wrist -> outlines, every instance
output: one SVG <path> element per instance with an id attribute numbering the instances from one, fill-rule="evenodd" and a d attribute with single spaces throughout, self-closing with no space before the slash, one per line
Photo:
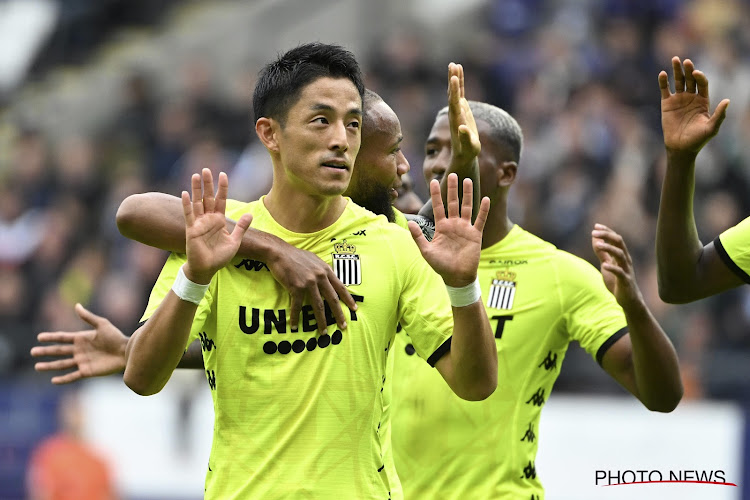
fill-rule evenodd
<path id="1" fill-rule="evenodd" d="M 464 307 L 475 303 L 481 299 L 481 291 L 478 279 L 476 277 L 473 281 L 462 286 L 453 286 L 445 284 L 446 288 L 452 307 Z"/>
<path id="2" fill-rule="evenodd" d="M 182 266 L 181 270 L 186 278 L 191 282 L 198 285 L 204 286 L 209 284 L 213 276 L 214 272 L 209 271 L 205 270 L 196 270 L 191 267 L 188 262 Z"/>
<path id="3" fill-rule="evenodd" d="M 181 300 L 199 305 L 209 286 L 210 282 L 210 276 L 208 279 L 208 283 L 204 284 L 194 281 L 186 274 L 186 270 L 189 270 L 187 264 L 184 264 L 179 270 L 177 276 L 173 285 L 172 290 Z"/>
<path id="4" fill-rule="evenodd" d="M 676 162 L 680 164 L 694 164 L 695 161 L 698 155 L 699 151 L 693 151 L 670 148 L 671 147 L 665 147 L 667 156 L 669 163 Z"/>

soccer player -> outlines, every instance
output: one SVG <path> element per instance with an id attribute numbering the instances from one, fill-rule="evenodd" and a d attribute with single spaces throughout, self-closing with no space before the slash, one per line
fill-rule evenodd
<path id="1" fill-rule="evenodd" d="M 124 381 L 138 394 L 154 394 L 168 381 L 191 335 L 212 346 L 204 351 L 205 366 L 214 401 L 214 438 L 206 480 L 206 498 L 327 498 L 337 494 L 352 498 L 386 498 L 398 489 L 398 478 L 392 474 L 383 450 L 389 445 L 379 434 L 384 410 L 382 396 L 386 359 L 398 322 L 415 331 L 414 346 L 460 397 L 479 401 L 492 393 L 496 385 L 497 359 L 490 328 L 477 290 L 476 273 L 488 201 L 484 199 L 475 224 L 471 223 L 471 181 L 464 182 L 464 200 L 459 211 L 457 177 L 450 177 L 446 217 L 437 181 L 430 186 L 435 212 L 435 236 L 430 244 L 415 224 L 410 227 L 416 244 L 407 232 L 342 198 L 359 148 L 363 87 L 354 56 L 337 46 L 308 43 L 286 53 L 262 70 L 254 95 L 257 134 L 271 155 L 275 177 L 270 193 L 259 201 L 234 207 L 227 215 L 238 223 L 230 235 L 225 222 L 227 178 L 221 175 L 216 197 L 210 172 L 192 176 L 192 197 L 183 192 L 187 257 L 170 256 L 183 262 L 171 288 L 160 303 L 153 292 L 146 314 L 153 313 L 128 341 Z M 270 275 L 246 268 L 235 255 L 251 219 L 256 227 L 332 261 L 338 277 L 348 287 L 358 306 L 342 329 L 316 336 L 318 324 L 303 312 L 300 324 L 289 323 L 290 297 Z M 424 294 L 441 286 L 441 277 L 448 294 Z M 163 273 L 155 291 L 171 279 Z"/>
<path id="2" fill-rule="evenodd" d="M 656 246 L 660 298 L 669 303 L 685 303 L 707 297 L 750 282 L 750 219 L 746 219 L 724 232 L 704 246 L 698 236 L 693 210 L 693 198 L 695 183 L 695 161 L 700 150 L 717 134 L 726 115 L 729 99 L 722 100 L 711 115 L 709 108 L 708 78 L 700 71 L 696 70 L 692 61 L 687 59 L 682 63 L 678 57 L 673 57 L 672 64 L 676 92 L 670 92 L 668 74 L 664 71 L 660 72 L 658 79 L 661 95 L 662 127 L 667 156 L 667 164 L 658 216 Z"/>
<path id="3" fill-rule="evenodd" d="M 671 412 L 681 399 L 682 391 L 677 355 L 671 343 L 649 311 L 638 288 L 629 253 L 620 235 L 598 223 L 592 233 L 592 246 L 601 263 L 601 273 L 584 260 L 560 250 L 513 223 L 507 216 L 507 195 L 516 177 L 522 146 L 522 132 L 517 122 L 507 112 L 485 103 L 470 102 L 482 146 L 479 161 L 482 195 L 491 198 L 491 208 L 485 228 L 478 274 L 487 312 L 493 326 L 499 365 L 497 390 L 488 400 L 466 404 L 438 385 L 434 375 L 422 369 L 408 336 L 398 334 L 394 352 L 392 440 L 396 465 L 406 498 L 455 499 L 482 498 L 542 499 L 544 491 L 534 463 L 538 445 L 540 414 L 558 376 L 570 341 L 578 341 L 604 370 L 652 411 Z M 428 181 L 445 175 L 452 147 L 446 109 L 439 112 L 425 146 L 424 173 Z"/>

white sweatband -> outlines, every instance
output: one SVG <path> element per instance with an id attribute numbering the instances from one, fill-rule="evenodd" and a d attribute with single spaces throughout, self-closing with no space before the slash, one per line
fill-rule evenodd
<path id="1" fill-rule="evenodd" d="M 201 285 L 191 281 L 185 276 L 182 266 L 180 268 L 172 288 L 173 292 L 181 299 L 199 305 L 210 284 Z"/>
<path id="2" fill-rule="evenodd" d="M 481 291 L 478 278 L 478 276 L 473 283 L 462 287 L 452 287 L 445 284 L 450 300 L 452 307 L 462 307 L 473 304 L 481 299 Z"/>

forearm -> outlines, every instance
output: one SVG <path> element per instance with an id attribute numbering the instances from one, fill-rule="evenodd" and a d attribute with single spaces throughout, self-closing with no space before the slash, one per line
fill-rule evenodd
<path id="1" fill-rule="evenodd" d="M 663 185 L 657 224 L 656 246 L 659 292 L 662 299 L 668 302 L 684 302 L 693 299 L 693 290 L 699 278 L 697 272 L 703 246 L 699 238 L 694 217 L 693 198 L 695 183 L 695 153 L 678 153 L 667 151 L 667 169 Z"/>
<path id="2" fill-rule="evenodd" d="M 188 347 L 182 356 L 176 368 L 187 369 L 204 369 L 204 362 L 202 354 L 202 346 L 200 340 L 194 340 Z"/>
<path id="3" fill-rule="evenodd" d="M 497 353 L 494 337 L 481 300 L 468 306 L 451 308 L 453 312 L 454 326 L 450 354 L 452 378 L 451 387 L 458 396 L 468 400 L 482 400 L 490 396 L 497 386 L 497 374 L 498 370 Z"/>
<path id="4" fill-rule="evenodd" d="M 150 395 L 159 392 L 167 382 L 182 357 L 197 307 L 194 303 L 182 300 L 171 290 L 153 316 L 138 330 L 130 337 L 126 350 L 126 364 L 124 380 L 127 386 L 140 395 Z"/>
<path id="5" fill-rule="evenodd" d="M 128 196 L 120 205 L 116 217 L 118 229 L 125 237 L 156 248 L 183 254 L 185 253 L 185 223 L 180 199 L 163 193 L 151 192 Z M 238 256 L 263 261 L 279 256 L 279 248 L 289 244 L 277 237 L 250 227 L 245 234 L 237 254 Z M 227 229 L 230 233 L 234 229 L 235 221 L 227 218 Z"/>
<path id="6" fill-rule="evenodd" d="M 637 397 L 651 411 L 670 412 L 676 407 L 683 395 L 683 388 L 680 375 L 679 362 L 674 347 L 669 339 L 644 303 L 640 303 L 625 311 L 632 347 L 632 370 L 638 392 Z"/>

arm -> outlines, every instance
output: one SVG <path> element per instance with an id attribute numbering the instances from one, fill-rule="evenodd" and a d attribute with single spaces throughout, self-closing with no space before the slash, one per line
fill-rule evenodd
<path id="1" fill-rule="evenodd" d="M 742 280 L 723 263 L 712 242 L 704 246 L 699 238 L 694 217 L 693 198 L 695 183 L 695 160 L 700 150 L 717 133 L 726 115 L 728 100 L 721 101 L 712 115 L 709 114 L 708 80 L 703 73 L 694 69 L 693 63 L 689 60 L 684 60 L 684 73 L 678 57 L 672 59 L 676 91 L 673 95 L 670 91 L 667 74 L 663 71 L 658 75 L 661 94 L 662 125 L 667 157 L 667 168 L 663 184 L 657 224 L 656 246 L 659 292 L 662 299 L 671 303 L 685 303 L 712 295 L 743 284 Z"/>
<path id="2" fill-rule="evenodd" d="M 236 254 L 243 236 L 253 218 L 248 214 L 242 216 L 231 234 L 227 231 L 224 213 L 228 183 L 226 175 L 220 173 L 218 194 L 214 200 L 213 180 L 209 169 L 203 169 L 202 177 L 195 173 L 192 178 L 192 203 L 187 193 L 183 192 L 182 201 L 186 230 L 186 247 L 187 261 L 182 268 L 186 278 L 195 284 L 209 284 L 214 274 L 228 263 Z M 170 290 L 163 302 L 142 327 L 137 330 L 129 340 L 126 349 L 126 363 L 124 381 L 134 392 L 143 395 L 153 394 L 160 391 L 167 382 L 182 356 L 198 305 L 190 301 L 181 299 L 174 291 Z"/>
<path id="3" fill-rule="evenodd" d="M 457 173 L 460 186 L 465 178 L 471 179 L 473 183 L 472 200 L 472 213 L 478 215 L 480 210 L 480 177 L 478 159 L 481 148 L 478 131 L 469 103 L 465 97 L 464 75 L 463 68 L 460 64 L 449 64 L 448 111 L 451 136 L 451 162 L 448 169 L 443 178 L 440 185 L 443 204 L 447 207 L 448 174 Z M 418 214 L 433 220 L 433 203 L 429 199 Z M 459 192 L 459 203 L 462 203 L 463 194 Z"/>
<path id="4" fill-rule="evenodd" d="M 602 366 L 609 374 L 644 404 L 650 411 L 669 412 L 675 409 L 682 397 L 683 391 L 679 368 L 679 362 L 673 345 L 647 307 L 636 282 L 631 257 L 621 236 L 604 225 L 597 224 L 592 232 L 592 246 L 601 263 L 601 272 L 606 285 L 624 311 L 628 326 L 629 332 L 608 349 L 602 360 Z"/>
<path id="5" fill-rule="evenodd" d="M 435 208 L 434 212 L 436 228 L 433 240 L 428 242 L 415 222 L 409 222 L 409 228 L 424 258 L 443 279 L 446 285 L 453 287 L 471 286 L 476 280 L 481 246 L 481 237 L 489 209 L 489 199 L 483 199 L 475 223 L 471 223 L 472 203 L 470 199 L 472 192 L 471 180 L 467 179 L 463 184 L 464 195 L 460 214 L 458 198 L 458 181 L 455 173 L 448 177 L 448 214 L 446 218 L 438 182 L 434 181 L 430 184 L 431 198 Z M 452 307 L 454 325 L 450 350 L 439 359 L 435 366 L 451 388 L 459 397 L 469 400 L 482 400 L 490 396 L 497 386 L 498 361 L 494 336 L 480 298 L 476 302 L 460 307 Z"/>
<path id="6" fill-rule="evenodd" d="M 328 303 L 340 329 L 346 329 L 346 321 L 339 300 L 343 301 L 349 309 L 356 311 L 357 307 L 353 297 L 336 276 L 332 268 L 314 254 L 293 247 L 276 236 L 250 228 L 243 238 L 237 255 L 266 263 L 274 278 L 290 293 L 292 300 L 290 315 L 291 325 L 299 324 L 299 315 L 305 298 L 309 297 L 317 323 L 322 331 L 327 325 L 323 300 Z M 145 193 L 130 196 L 123 201 L 117 212 L 117 226 L 124 236 L 147 245 L 179 253 L 185 253 L 185 234 L 181 203 L 178 198 L 161 193 Z M 233 231 L 234 221 L 227 220 L 227 231 Z"/>

